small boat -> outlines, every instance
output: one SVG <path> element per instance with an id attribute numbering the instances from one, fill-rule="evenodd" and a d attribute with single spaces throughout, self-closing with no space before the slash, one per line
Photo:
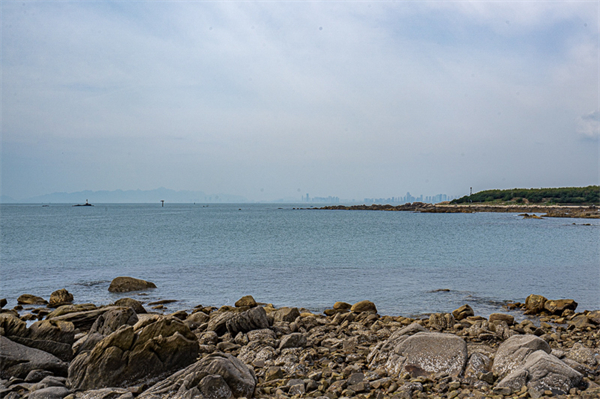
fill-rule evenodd
<path id="1" fill-rule="evenodd" d="M 78 204 L 72 205 L 73 207 L 84 206 L 95 206 L 91 204 L 90 204 L 86 198 L 86 203 L 84 204 Z"/>

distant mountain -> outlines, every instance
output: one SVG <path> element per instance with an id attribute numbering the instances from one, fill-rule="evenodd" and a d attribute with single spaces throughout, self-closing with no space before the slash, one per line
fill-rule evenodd
<path id="1" fill-rule="evenodd" d="M 159 188 L 154 190 L 135 190 L 93 191 L 88 190 L 84 191 L 69 193 L 62 192 L 33 197 L 18 201 L 13 200 L 10 202 L 31 203 L 84 203 L 87 199 L 91 203 L 151 203 L 163 201 L 170 203 L 203 203 L 235 203 L 248 202 L 246 198 L 240 196 L 224 194 L 212 195 L 208 195 L 200 191 L 179 191 L 163 188 Z M 3 197 L 1 202 L 5 202 Z"/>
<path id="2" fill-rule="evenodd" d="M 0 203 L 14 203 L 19 202 L 17 201 L 11 197 L 4 195 L 0 195 Z"/>

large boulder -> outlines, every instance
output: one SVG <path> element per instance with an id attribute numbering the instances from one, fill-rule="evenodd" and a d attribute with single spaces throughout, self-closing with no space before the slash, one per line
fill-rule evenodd
<path id="1" fill-rule="evenodd" d="M 245 333 L 252 330 L 263 329 L 268 328 L 270 324 L 265 311 L 264 307 L 255 307 L 240 313 L 235 313 L 233 317 L 229 318 L 226 322 L 227 331 L 233 336 L 240 332 Z"/>
<path id="2" fill-rule="evenodd" d="M 462 376 L 468 359 L 467 346 L 466 342 L 461 338 L 452 334 L 448 334 L 429 332 L 419 332 L 411 336 L 407 335 L 420 329 L 415 326 L 408 328 L 395 332 L 382 344 L 378 345 L 369 355 L 367 360 L 370 361 L 369 368 L 374 369 L 382 367 L 391 375 L 397 375 L 403 372 L 407 372 L 414 376 L 431 376 L 437 373 L 444 373 L 455 377 Z"/>
<path id="3" fill-rule="evenodd" d="M 570 299 L 561 299 L 559 300 L 547 300 L 544 304 L 544 309 L 550 313 L 556 315 L 562 315 L 565 310 L 570 310 L 575 311 L 578 305 L 574 300 Z"/>
<path id="4" fill-rule="evenodd" d="M 65 321 L 47 320 L 34 322 L 29 328 L 26 333 L 19 336 L 7 336 L 12 340 L 23 345 L 50 353 L 63 361 L 67 362 L 71 360 L 73 356 L 72 350 L 72 346 L 74 342 L 75 329 L 73 324 Z"/>
<path id="5" fill-rule="evenodd" d="M 238 359 L 228 354 L 216 352 L 178 372 L 151 387 L 140 395 L 138 399 L 152 399 L 205 397 L 213 399 L 224 399 L 244 397 L 250 398 L 254 396 L 257 379 L 253 371 Z"/>
<path id="6" fill-rule="evenodd" d="M 351 310 L 352 311 L 356 313 L 369 312 L 377 312 L 376 305 L 372 302 L 367 300 L 363 300 L 352 305 Z"/>
<path id="7" fill-rule="evenodd" d="M 0 313 L 0 335 L 9 336 L 25 336 L 27 333 L 27 327 L 26 323 L 19 318 L 10 313 Z"/>
<path id="8" fill-rule="evenodd" d="M 576 371 L 554 356 L 542 350 L 538 350 L 530 354 L 523 365 L 515 369 L 497 384 L 498 388 L 507 387 L 514 391 L 519 390 L 525 384 L 530 391 L 538 392 L 541 395 L 545 390 L 551 390 L 553 395 L 565 395 L 573 388 L 585 388 L 582 374 Z"/>
<path id="9" fill-rule="evenodd" d="M 91 351 L 79 354 L 71 363 L 69 367 L 69 377 L 72 387 L 77 390 L 95 389 L 108 386 L 117 387 L 128 385 L 141 381 L 152 382 L 164 376 L 187 366 L 196 360 L 199 353 L 199 345 L 196 337 L 183 322 L 176 318 L 162 317 L 155 320 L 149 319 L 145 322 L 138 322 L 135 327 L 124 325 L 97 343 Z"/>
<path id="10" fill-rule="evenodd" d="M 64 305 L 71 304 L 73 301 L 73 295 L 65 289 L 62 289 L 55 291 L 51 294 L 49 302 L 48 307 L 55 308 Z"/>
<path id="11" fill-rule="evenodd" d="M 492 371 L 501 378 L 518 368 L 524 365 L 527 360 L 528 356 L 537 351 L 542 351 L 546 353 L 551 353 L 551 349 L 547 342 L 540 338 L 534 335 L 529 334 L 527 335 L 514 335 L 502 343 L 499 347 L 495 355 L 493 364 Z"/>
<path id="12" fill-rule="evenodd" d="M 151 288 L 157 288 L 154 283 L 143 280 L 130 277 L 118 277 L 113 279 L 107 291 L 114 292 L 127 292 L 134 291 L 143 290 Z"/>
<path id="13" fill-rule="evenodd" d="M 537 314 L 544 310 L 544 306 L 547 300 L 544 296 L 531 294 L 526 298 L 525 305 L 525 314 Z"/>
<path id="14" fill-rule="evenodd" d="M 98 333 L 105 336 L 112 333 L 124 325 L 135 325 L 138 321 L 137 313 L 130 307 L 118 307 L 110 310 L 99 315 L 90 329 L 89 334 Z"/>
<path id="15" fill-rule="evenodd" d="M 143 306 L 141 302 L 131 298 L 121 298 L 114 303 L 115 306 L 127 307 L 131 307 L 137 314 L 143 314 L 147 313 L 146 309 Z"/>
<path id="16" fill-rule="evenodd" d="M 24 378 L 33 370 L 47 370 L 57 375 L 67 376 L 68 363 L 62 361 L 55 356 L 49 353 L 17 343 L 3 336 L 0 336 L 0 378 L 9 378 L 11 377 Z"/>
<path id="17" fill-rule="evenodd" d="M 255 300 L 252 295 L 247 295 L 235 302 L 235 307 L 256 307 L 257 305 L 256 301 Z"/>

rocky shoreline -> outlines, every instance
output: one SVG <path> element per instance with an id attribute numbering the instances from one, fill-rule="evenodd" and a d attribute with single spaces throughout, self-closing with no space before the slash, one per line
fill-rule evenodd
<path id="1" fill-rule="evenodd" d="M 458 205 L 450 204 L 434 204 L 418 202 L 415 202 L 402 205 L 360 205 L 346 206 L 342 205 L 328 206 L 311 209 L 330 210 L 360 210 L 383 211 L 409 211 L 423 213 L 466 213 L 489 212 L 512 213 L 544 213 L 540 218 L 547 217 L 578 218 L 599 219 L 600 215 L 599 209 L 596 205 L 586 206 L 541 205 L 508 205 L 462 204 Z"/>
<path id="2" fill-rule="evenodd" d="M 98 307 L 92 304 L 72 304 L 73 296 L 63 289 L 53 293 L 49 301 L 32 295 L 22 295 L 15 309 L 2 309 L 0 316 L 0 398 L 66 398 L 131 399 L 201 398 L 210 399 L 251 398 L 310 398 L 333 399 L 354 397 L 363 399 L 442 398 L 536 398 L 543 397 L 600 398 L 600 310 L 577 312 L 577 302 L 568 299 L 550 300 L 538 295 L 530 295 L 524 303 L 508 303 L 507 313 L 495 313 L 486 318 L 476 315 L 467 304 L 450 313 L 436 313 L 423 318 L 379 315 L 375 304 L 367 300 L 352 304 L 336 302 L 321 315 L 296 307 L 275 308 L 272 304 L 257 303 L 252 296 L 244 296 L 232 306 L 214 307 L 198 306 L 168 314 L 148 313 L 143 303 L 132 298 L 123 298 L 108 306 Z M 110 286 L 116 293 L 147 289 L 154 284 L 130 278 L 121 278 L 120 283 Z M 514 315 L 521 312 L 533 317 L 516 324 Z"/>

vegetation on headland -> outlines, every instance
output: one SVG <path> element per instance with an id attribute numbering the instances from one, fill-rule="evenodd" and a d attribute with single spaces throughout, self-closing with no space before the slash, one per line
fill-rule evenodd
<path id="1" fill-rule="evenodd" d="M 585 187 L 544 188 L 534 189 L 525 189 L 519 188 L 503 190 L 487 190 L 453 200 L 451 204 L 481 203 L 530 204 L 575 204 L 579 205 L 588 204 L 600 205 L 600 186 L 589 186 Z"/>

